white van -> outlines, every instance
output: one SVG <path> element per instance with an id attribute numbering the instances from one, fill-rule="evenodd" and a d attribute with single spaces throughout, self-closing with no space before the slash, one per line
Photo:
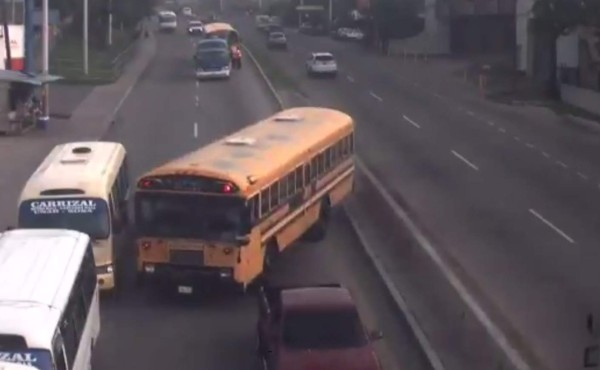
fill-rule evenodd
<path id="1" fill-rule="evenodd" d="M 111 290 L 118 285 L 117 265 L 127 243 L 129 180 L 126 148 L 121 143 L 96 141 L 94 142 L 75 142 L 58 145 L 47 156 L 28 180 L 22 190 L 18 206 L 18 227 L 30 229 L 47 228 L 65 228 L 79 231 L 91 236 L 93 244 L 99 284 L 103 290 Z"/>
<path id="2" fill-rule="evenodd" d="M 18 364 L 39 370 L 91 370 L 92 353 L 100 332 L 99 290 L 96 277 L 94 260 L 90 238 L 85 234 L 75 231 L 60 229 L 45 229 L 31 230 L 17 229 L 0 234 L 0 320 L 0 361 L 17 363 L 13 365 L 0 365 L 2 370 L 26 370 L 15 366 Z"/>

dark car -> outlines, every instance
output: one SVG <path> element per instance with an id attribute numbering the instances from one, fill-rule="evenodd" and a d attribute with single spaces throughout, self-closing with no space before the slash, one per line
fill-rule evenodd
<path id="1" fill-rule="evenodd" d="M 358 370 L 380 370 L 380 365 L 371 342 L 382 338 L 381 333 L 374 331 L 367 334 L 362 323 L 356 306 L 348 290 L 338 284 L 298 287 L 284 287 L 262 286 L 259 291 L 258 352 L 267 370 L 308 370 L 323 369 Z"/>

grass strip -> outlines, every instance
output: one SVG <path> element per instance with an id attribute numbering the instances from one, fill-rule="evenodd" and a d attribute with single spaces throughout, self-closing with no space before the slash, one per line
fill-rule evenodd
<path id="1" fill-rule="evenodd" d="M 59 39 L 52 52 L 50 60 L 50 73 L 64 77 L 61 83 L 74 84 L 88 84 L 95 85 L 108 84 L 117 80 L 120 76 L 122 69 L 122 64 L 128 61 L 129 55 L 120 55 L 130 47 L 135 40 L 133 40 L 130 33 L 118 30 L 114 30 L 113 37 L 113 44 L 108 48 L 101 50 L 91 47 L 88 50 L 88 74 L 86 75 L 83 68 L 83 44 L 81 39 L 68 34 Z"/>
<path id="2" fill-rule="evenodd" d="M 276 65 L 267 52 L 264 47 L 261 47 L 250 41 L 245 41 L 244 43 L 246 47 L 248 47 L 277 91 L 298 91 L 300 90 L 298 85 L 283 69 Z"/>

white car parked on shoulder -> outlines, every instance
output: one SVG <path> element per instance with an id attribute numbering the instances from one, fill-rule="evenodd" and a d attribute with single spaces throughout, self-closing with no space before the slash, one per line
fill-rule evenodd
<path id="1" fill-rule="evenodd" d="M 332 54 L 327 52 L 312 52 L 306 62 L 306 71 L 309 76 L 320 75 L 328 75 L 334 77 L 337 75 L 338 70 L 336 61 Z"/>

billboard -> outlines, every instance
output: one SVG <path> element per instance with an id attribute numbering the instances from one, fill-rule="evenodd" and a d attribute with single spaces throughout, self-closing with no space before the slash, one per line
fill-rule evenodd
<path id="1" fill-rule="evenodd" d="M 24 35 L 25 31 L 23 25 L 9 25 L 10 48 L 11 52 L 11 57 L 13 61 L 13 69 L 22 69 L 22 65 L 25 55 L 25 47 L 24 43 L 25 39 Z M 0 26 L 0 60 L 3 63 L 0 63 L 0 69 L 5 69 L 5 65 L 6 53 L 5 43 L 4 28 Z"/>

